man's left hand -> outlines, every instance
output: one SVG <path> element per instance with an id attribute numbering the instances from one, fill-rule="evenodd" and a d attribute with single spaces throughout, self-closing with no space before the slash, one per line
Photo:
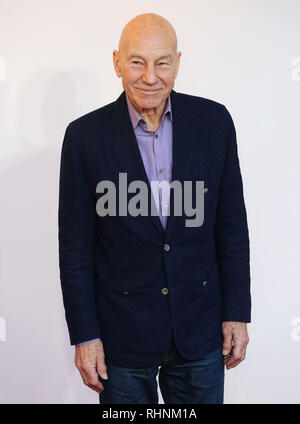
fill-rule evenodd
<path id="1" fill-rule="evenodd" d="M 228 321 L 222 323 L 223 341 L 223 350 L 222 354 L 227 357 L 223 360 L 227 370 L 236 366 L 245 359 L 246 353 L 246 349 L 249 342 L 249 338 L 247 328 L 247 323 L 243 322 Z"/>

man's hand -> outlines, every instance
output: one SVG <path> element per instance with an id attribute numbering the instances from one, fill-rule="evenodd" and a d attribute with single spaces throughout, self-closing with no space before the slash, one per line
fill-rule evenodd
<path id="1" fill-rule="evenodd" d="M 223 341 L 223 355 L 225 356 L 230 355 L 223 360 L 227 370 L 236 366 L 245 359 L 246 354 L 246 350 L 249 340 L 247 329 L 247 323 L 241 322 L 228 321 L 222 323 Z"/>
<path id="2" fill-rule="evenodd" d="M 107 370 L 104 359 L 104 354 L 103 345 L 101 340 L 97 340 L 97 341 L 80 346 L 76 346 L 75 351 L 75 365 L 79 371 L 83 380 L 84 384 L 99 393 L 104 390 L 103 386 L 99 380 L 98 373 L 102 379 L 108 379 Z"/>

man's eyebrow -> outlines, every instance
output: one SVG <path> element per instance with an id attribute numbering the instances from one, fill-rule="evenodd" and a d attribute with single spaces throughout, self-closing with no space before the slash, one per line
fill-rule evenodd
<path id="1" fill-rule="evenodd" d="M 137 53 L 132 53 L 129 57 L 128 55 L 128 60 L 129 60 L 136 57 L 136 58 L 140 58 L 144 60 L 144 58 L 140 55 Z M 159 57 L 157 60 L 160 60 L 164 58 L 171 58 L 172 60 L 172 55 L 170 53 L 166 53 L 168 54 L 165 54 Z"/>

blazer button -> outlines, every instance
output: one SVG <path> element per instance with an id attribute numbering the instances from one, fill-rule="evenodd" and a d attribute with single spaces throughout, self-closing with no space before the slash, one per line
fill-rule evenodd
<path id="1" fill-rule="evenodd" d="M 170 249 L 170 245 L 169 244 L 165 244 L 164 246 L 164 250 L 167 251 L 171 250 Z"/>
<path id="2" fill-rule="evenodd" d="M 168 293 L 168 288 L 163 288 L 162 290 L 162 294 L 167 295 Z"/>
<path id="3" fill-rule="evenodd" d="M 203 281 L 202 285 L 203 283 L 203 286 L 205 286 L 207 285 L 207 281 Z"/>
<path id="4" fill-rule="evenodd" d="M 203 193 L 207 193 L 208 192 L 208 188 L 206 186 L 203 191 L 205 192 Z"/>
<path id="5" fill-rule="evenodd" d="M 122 294 L 124 296 L 128 296 L 129 295 L 128 291 L 123 291 Z"/>

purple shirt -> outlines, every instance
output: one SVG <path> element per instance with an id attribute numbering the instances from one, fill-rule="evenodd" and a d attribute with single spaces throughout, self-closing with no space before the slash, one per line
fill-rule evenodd
<path id="1" fill-rule="evenodd" d="M 172 159 L 172 146 L 173 138 L 172 115 L 170 95 L 168 96 L 166 106 L 159 127 L 155 132 L 148 130 L 147 124 L 143 118 L 135 108 L 126 93 L 126 99 L 130 117 L 144 166 L 149 182 L 154 181 L 161 181 L 165 180 L 171 183 Z M 162 189 L 158 193 L 154 189 L 153 195 L 162 225 L 166 229 L 167 215 L 163 215 L 163 210 L 167 211 L 168 207 L 168 198 L 162 199 Z M 99 338 L 89 340 L 75 345 L 78 346 L 99 340 Z"/>

